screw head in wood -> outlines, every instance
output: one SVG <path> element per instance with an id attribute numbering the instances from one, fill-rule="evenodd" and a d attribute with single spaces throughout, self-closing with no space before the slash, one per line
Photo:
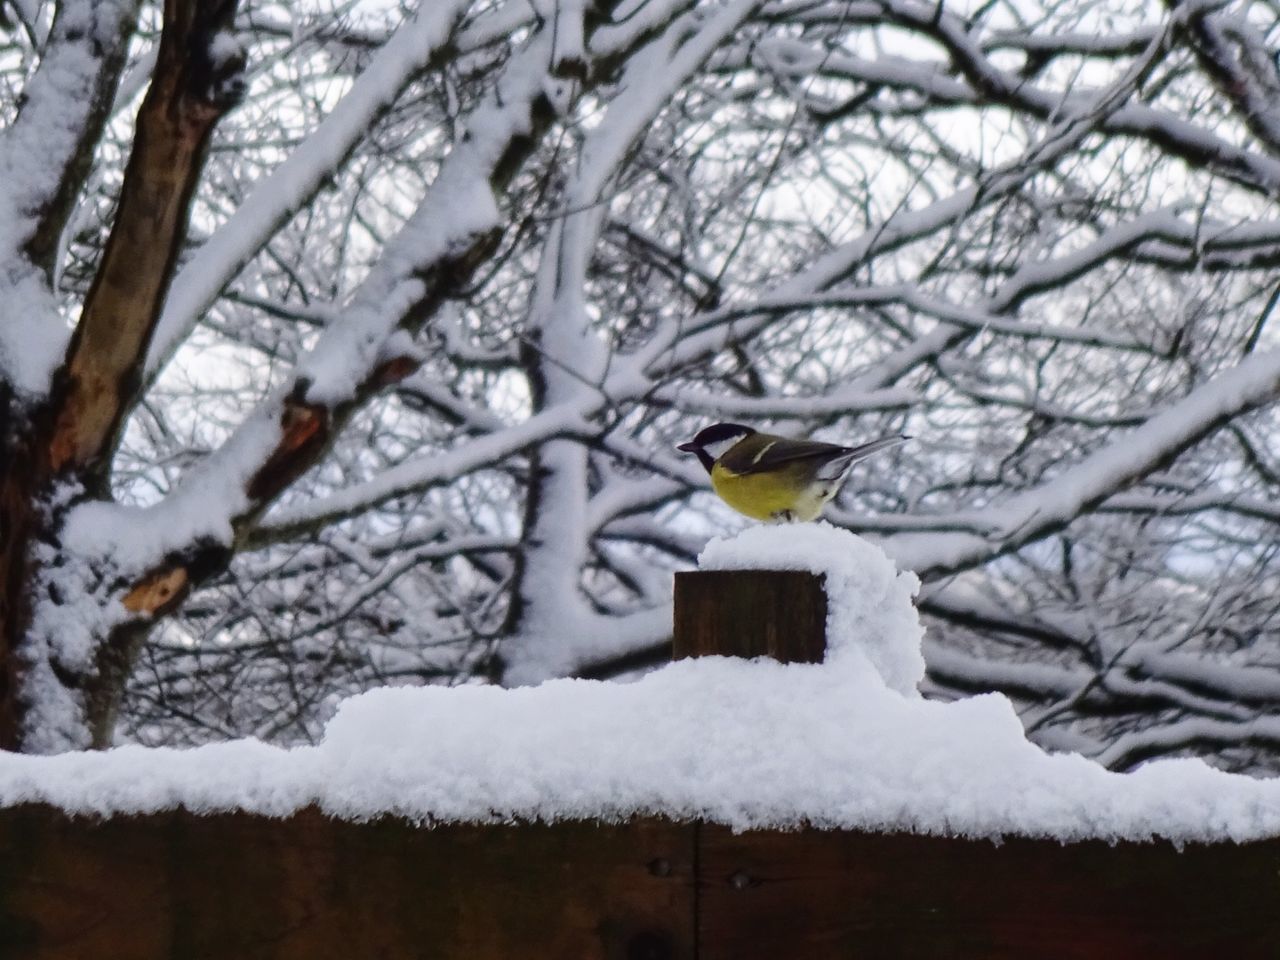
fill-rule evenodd
<path id="1" fill-rule="evenodd" d="M 672 872 L 672 864 L 668 859 L 659 857 L 652 860 L 648 863 L 648 869 L 651 875 L 658 877 L 668 877 Z"/>

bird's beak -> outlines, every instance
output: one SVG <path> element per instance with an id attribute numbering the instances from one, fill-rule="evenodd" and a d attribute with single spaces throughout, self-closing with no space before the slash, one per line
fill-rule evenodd
<path id="1" fill-rule="evenodd" d="M 676 446 L 676 449 L 688 453 L 693 453 L 697 451 L 698 447 L 693 441 L 687 441 L 689 442 L 682 443 Z"/>

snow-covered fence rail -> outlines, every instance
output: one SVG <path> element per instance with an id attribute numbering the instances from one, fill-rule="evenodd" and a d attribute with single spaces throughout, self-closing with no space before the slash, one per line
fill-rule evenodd
<path id="1" fill-rule="evenodd" d="M 705 570 L 676 580 L 675 664 L 630 685 L 559 681 L 531 689 L 387 690 L 347 702 L 318 747 L 289 751 L 243 742 L 182 752 L 133 749 L 45 758 L 0 756 L 0 957 L 45 960 L 456 958 L 573 958 L 577 960 L 832 960 L 847 958 L 1273 958 L 1280 933 L 1280 798 L 1275 785 L 1210 770 L 1198 761 L 1159 762 L 1131 775 L 1113 774 L 1079 757 L 1046 755 L 1025 741 L 1007 703 L 997 696 L 944 705 L 919 698 L 919 625 L 909 602 L 914 578 L 897 573 L 876 548 L 835 530 L 759 528 L 703 553 Z M 789 665 L 705 654 L 771 655 Z M 748 570 L 759 557 L 784 571 Z"/>

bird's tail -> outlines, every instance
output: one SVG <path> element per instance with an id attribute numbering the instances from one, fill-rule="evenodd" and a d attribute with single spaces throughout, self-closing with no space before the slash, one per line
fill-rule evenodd
<path id="1" fill-rule="evenodd" d="M 912 438 L 906 435 L 889 435 L 855 447 L 847 448 L 841 459 L 848 458 L 848 463 L 853 463 L 879 451 L 906 441 Z"/>
<path id="2" fill-rule="evenodd" d="M 881 450 L 909 440 L 909 435 L 889 435 L 855 447 L 845 448 L 842 453 L 830 459 L 819 472 L 819 478 L 825 480 L 841 480 L 854 463 Z"/>

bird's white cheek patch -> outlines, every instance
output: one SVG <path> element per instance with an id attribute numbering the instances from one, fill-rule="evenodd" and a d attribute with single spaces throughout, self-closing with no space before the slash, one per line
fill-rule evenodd
<path id="1" fill-rule="evenodd" d="M 742 440 L 743 436 L 735 436 L 726 439 L 707 444 L 702 448 L 714 459 L 718 459 L 726 452 Z"/>

